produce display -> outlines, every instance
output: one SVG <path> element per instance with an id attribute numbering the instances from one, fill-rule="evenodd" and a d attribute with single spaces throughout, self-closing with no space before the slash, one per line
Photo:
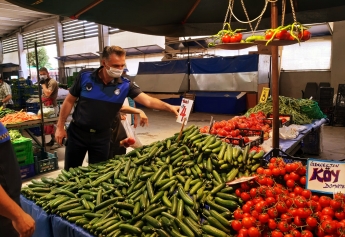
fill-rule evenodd
<path id="1" fill-rule="evenodd" d="M 265 38 L 267 41 L 266 45 L 267 45 L 274 40 L 290 40 L 305 41 L 309 40 L 311 37 L 311 33 L 307 30 L 308 28 L 298 23 L 293 23 L 293 24 L 285 26 L 280 26 L 275 29 L 271 29 L 267 30 L 265 34 Z"/>
<path id="2" fill-rule="evenodd" d="M 236 195 L 243 200 L 244 205 L 233 212 L 235 220 L 231 221 L 232 228 L 237 231 L 237 237 L 257 237 L 261 236 L 282 237 L 313 237 L 344 236 L 345 232 L 345 216 L 344 207 L 345 195 L 340 193 L 335 194 L 333 199 L 327 196 L 324 196 L 312 194 L 310 190 L 305 189 L 306 177 L 306 167 L 299 162 L 286 164 L 281 158 L 272 158 L 269 163 L 267 170 L 261 167 L 257 169 L 257 176 L 255 180 L 247 182 L 241 184 L 240 188 L 236 189 Z"/>
<path id="3" fill-rule="evenodd" d="M 312 119 L 320 119 L 325 117 L 318 105 L 315 101 L 307 99 L 296 99 L 288 97 L 279 96 L 279 114 L 287 114 L 292 116 L 293 123 L 298 125 L 309 124 L 311 123 Z M 272 98 L 268 98 L 266 103 L 260 103 L 255 106 L 247 111 L 246 116 L 248 117 L 253 113 L 262 112 L 265 114 L 272 113 L 273 109 L 273 103 Z"/>
<path id="4" fill-rule="evenodd" d="M 9 131 L 10 138 L 12 142 L 17 141 L 21 141 L 19 140 L 25 139 L 25 140 L 28 138 L 23 137 L 21 133 L 20 134 L 19 130 L 9 130 L 8 133 Z"/>
<path id="5" fill-rule="evenodd" d="M 0 110 L 0 119 L 7 115 L 7 114 L 11 114 L 17 112 L 15 111 L 7 108 L 3 108 L 1 105 Z"/>
<path id="6" fill-rule="evenodd" d="M 80 167 L 62 170 L 56 179 L 43 177 L 41 181 L 35 180 L 30 184 L 22 189 L 22 194 L 43 208 L 46 212 L 58 215 L 81 226 L 95 236 L 120 236 L 124 235 L 141 236 L 145 235 L 166 237 L 170 236 L 179 237 L 186 236 L 190 237 L 206 235 L 221 237 L 230 236 L 233 231 L 228 223 L 232 218 L 232 212 L 242 205 L 242 200 L 234 195 L 235 191 L 233 187 L 226 187 L 226 182 L 234 180 L 236 177 L 249 176 L 259 168 L 261 159 L 264 153 L 256 149 L 249 150 L 249 145 L 243 150 L 237 146 L 230 145 L 211 135 L 201 134 L 198 127 L 192 125 L 182 132 L 182 136 L 178 142 L 178 134 L 172 137 L 132 151 L 123 156 L 118 156 L 104 163 L 92 164 L 86 167 Z"/>
<path id="7" fill-rule="evenodd" d="M 222 137 L 235 138 L 243 138 L 244 142 L 247 143 L 249 142 L 249 137 L 240 135 L 240 129 L 247 129 L 263 131 L 264 133 L 264 139 L 268 138 L 271 127 L 267 124 L 265 124 L 266 115 L 261 111 L 255 113 L 251 113 L 248 117 L 244 116 L 237 116 L 227 121 L 223 121 L 215 122 L 210 130 L 210 134 L 217 135 Z M 199 129 L 201 133 L 207 133 L 209 129 L 209 126 L 205 126 Z"/>
<path id="8" fill-rule="evenodd" d="M 20 111 L 20 112 L 6 114 L 5 116 L 0 119 L 0 122 L 4 124 L 4 125 L 8 124 L 12 124 L 19 123 L 31 120 L 35 120 L 40 119 L 40 117 L 36 115 L 30 115 L 26 112 L 24 112 Z"/>
<path id="9" fill-rule="evenodd" d="M 212 36 L 213 42 L 211 43 L 209 43 L 209 47 L 215 46 L 216 44 L 216 42 L 227 43 L 245 43 L 247 42 L 242 39 L 242 34 L 238 31 L 242 31 L 245 29 L 237 29 L 233 31 L 231 28 L 229 23 L 225 23 L 223 29 L 221 30 L 216 34 Z"/>

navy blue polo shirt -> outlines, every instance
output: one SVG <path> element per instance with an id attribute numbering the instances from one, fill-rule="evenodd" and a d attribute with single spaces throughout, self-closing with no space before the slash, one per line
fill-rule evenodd
<path id="1" fill-rule="evenodd" d="M 0 144 L 10 140 L 10 138 L 9 134 L 7 130 L 1 122 L 0 123 Z"/>
<path id="2" fill-rule="evenodd" d="M 99 70 L 104 67 L 101 67 L 96 70 L 90 69 L 85 69 L 80 71 L 74 83 L 69 92 L 73 96 L 79 98 L 77 105 L 72 116 L 74 120 L 81 126 L 91 129 L 99 130 L 99 131 L 111 128 L 117 114 L 121 108 L 126 97 L 129 97 L 133 99 L 141 93 L 142 93 L 141 89 L 126 78 L 122 77 L 115 79 L 107 85 L 105 85 L 98 75 Z"/>

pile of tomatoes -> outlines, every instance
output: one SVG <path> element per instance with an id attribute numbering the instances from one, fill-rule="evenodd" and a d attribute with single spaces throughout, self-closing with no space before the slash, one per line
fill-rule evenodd
<path id="1" fill-rule="evenodd" d="M 265 124 L 265 120 L 266 116 L 263 112 L 257 112 L 259 113 L 254 113 L 249 116 L 250 117 L 240 116 L 236 116 L 233 118 L 227 121 L 223 120 L 224 121 L 215 122 L 212 127 L 210 131 L 210 134 L 216 135 L 224 137 L 242 138 L 238 129 L 244 129 L 261 130 L 265 132 L 263 133 L 267 133 L 267 137 L 270 130 L 271 129 L 269 125 Z M 207 126 L 200 128 L 200 132 L 204 133 L 208 133 L 209 127 Z"/>
<path id="2" fill-rule="evenodd" d="M 281 29 L 283 30 L 276 30 L 277 31 L 275 34 L 275 30 L 271 30 L 266 31 L 265 35 L 265 39 L 268 40 L 272 39 L 273 36 L 275 38 L 273 39 L 284 40 L 295 40 L 297 39 L 293 37 L 290 32 L 285 29 Z M 307 30 L 303 30 L 303 32 L 300 32 L 297 34 L 296 35 L 300 40 L 305 41 L 309 40 L 311 37 L 311 33 Z"/>
<path id="3" fill-rule="evenodd" d="M 236 195 L 244 201 L 244 205 L 233 212 L 235 220 L 231 221 L 231 226 L 237 233 L 237 237 L 311 237 L 315 236 L 320 237 L 336 237 L 345 235 L 345 195 L 339 193 L 332 199 L 327 196 L 323 196 L 313 195 L 309 190 L 304 189 L 306 169 L 301 163 L 295 163 L 287 164 L 280 158 L 272 158 L 267 169 L 259 168 L 257 171 L 258 174 L 255 180 L 247 182 L 241 184 L 240 188 L 236 190 Z"/>
<path id="4" fill-rule="evenodd" d="M 236 43 L 241 42 L 242 38 L 242 34 L 240 33 L 234 33 L 232 34 L 224 34 L 221 39 L 222 43 Z"/>

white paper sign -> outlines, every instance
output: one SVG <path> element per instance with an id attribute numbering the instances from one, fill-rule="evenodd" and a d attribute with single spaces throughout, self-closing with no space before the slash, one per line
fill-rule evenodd
<path id="1" fill-rule="evenodd" d="M 339 192 L 345 193 L 345 162 L 334 161 L 314 159 L 308 159 L 307 165 L 306 188 L 314 192 L 324 193 L 331 194 Z"/>
<path id="2" fill-rule="evenodd" d="M 240 183 L 246 182 L 256 178 L 258 176 L 252 176 L 248 177 L 242 177 L 234 180 L 230 182 L 227 182 L 226 185 L 228 185 L 228 186 Z"/>
<path id="3" fill-rule="evenodd" d="M 188 99 L 182 98 L 181 107 L 180 105 L 179 113 L 178 117 L 176 121 L 177 122 L 182 124 L 184 119 L 185 119 L 185 125 L 187 124 L 188 118 L 190 114 L 192 106 L 194 101 Z"/>

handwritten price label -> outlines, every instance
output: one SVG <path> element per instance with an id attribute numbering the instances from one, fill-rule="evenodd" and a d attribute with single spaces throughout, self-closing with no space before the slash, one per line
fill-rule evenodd
<path id="1" fill-rule="evenodd" d="M 179 111 L 179 115 L 176 121 L 177 122 L 182 124 L 185 119 L 185 123 L 184 123 L 186 126 L 191 110 L 192 106 L 194 101 L 192 100 L 187 99 L 183 98 L 181 104 Z"/>
<path id="2" fill-rule="evenodd" d="M 307 177 L 306 188 L 314 192 L 326 193 L 331 194 L 339 192 L 345 193 L 345 185 L 344 181 L 345 177 L 345 162 L 332 161 L 315 159 L 308 159 L 307 166 Z"/>

